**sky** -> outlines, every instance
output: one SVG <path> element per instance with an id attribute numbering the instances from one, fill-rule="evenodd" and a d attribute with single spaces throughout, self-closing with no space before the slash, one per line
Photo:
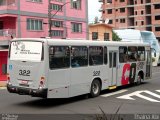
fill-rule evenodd
<path id="1" fill-rule="evenodd" d="M 99 0 L 88 0 L 88 11 L 89 23 L 92 23 L 93 22 L 95 17 L 98 16 L 100 19 L 101 13 L 99 11 L 100 8 L 102 3 L 99 2 Z"/>

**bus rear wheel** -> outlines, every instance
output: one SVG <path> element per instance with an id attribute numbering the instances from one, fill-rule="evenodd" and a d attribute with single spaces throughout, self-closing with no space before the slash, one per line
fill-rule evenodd
<path id="1" fill-rule="evenodd" d="M 94 80 L 91 85 L 91 92 L 90 90 L 91 97 L 94 97 L 92 98 L 99 96 L 101 89 L 101 85 L 99 81 L 100 80 Z"/>

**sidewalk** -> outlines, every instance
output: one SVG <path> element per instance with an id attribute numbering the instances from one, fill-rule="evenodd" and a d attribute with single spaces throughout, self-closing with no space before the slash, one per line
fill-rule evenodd
<path id="1" fill-rule="evenodd" d="M 6 87 L 6 85 L 7 81 L 0 81 L 0 87 Z"/>

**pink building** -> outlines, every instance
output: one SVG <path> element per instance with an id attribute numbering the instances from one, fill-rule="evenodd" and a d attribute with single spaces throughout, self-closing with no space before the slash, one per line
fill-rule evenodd
<path id="1" fill-rule="evenodd" d="M 49 30 L 48 17 L 48 12 L 49 0 L 0 0 L 0 80 L 5 80 L 6 78 L 6 72 L 8 44 L 11 37 L 15 37 L 19 38 L 24 37 L 35 37 L 33 38 L 40 37 L 46 37 L 49 35 L 48 30 Z M 70 0 L 50 0 L 50 5 L 52 12 L 52 25 L 51 32 L 52 38 L 75 38 L 88 39 L 88 26 L 87 28 L 88 20 L 88 0 L 76 0 L 78 1 Z"/>

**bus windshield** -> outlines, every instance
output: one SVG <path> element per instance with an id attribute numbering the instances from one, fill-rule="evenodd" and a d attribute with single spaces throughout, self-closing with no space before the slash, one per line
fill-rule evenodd
<path id="1" fill-rule="evenodd" d="M 41 61 L 42 57 L 42 42 L 38 42 L 26 41 L 13 41 L 12 43 L 11 41 L 10 54 L 10 60 L 16 60 L 29 61 L 33 61 L 37 62 Z"/>

